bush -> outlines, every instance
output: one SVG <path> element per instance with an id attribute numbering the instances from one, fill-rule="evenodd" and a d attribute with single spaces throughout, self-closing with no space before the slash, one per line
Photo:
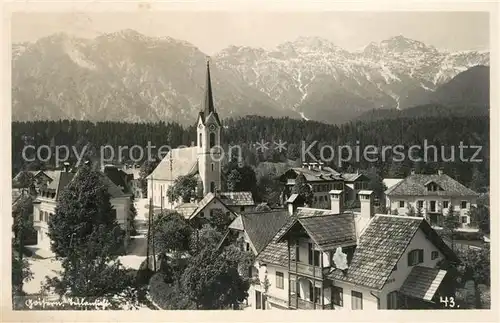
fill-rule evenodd
<path id="1" fill-rule="evenodd" d="M 137 271 L 136 276 L 136 283 L 138 286 L 147 285 L 154 273 L 151 269 L 147 267 L 147 265 L 146 260 L 144 260 Z"/>
<path id="2" fill-rule="evenodd" d="M 196 309 L 195 304 L 188 299 L 178 286 L 177 283 L 166 283 L 165 275 L 162 273 L 155 273 L 151 278 L 149 285 L 149 289 L 150 295 L 154 303 L 162 309 L 167 310 L 190 309 Z"/>

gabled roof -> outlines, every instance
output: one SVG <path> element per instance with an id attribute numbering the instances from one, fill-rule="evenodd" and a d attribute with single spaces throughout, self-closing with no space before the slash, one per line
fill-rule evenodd
<path id="1" fill-rule="evenodd" d="M 306 225 L 310 228 L 313 228 L 325 220 L 320 219 L 315 221 L 312 217 L 323 217 L 327 215 L 337 216 L 331 210 L 327 210 L 307 208 L 298 208 L 293 216 L 288 216 L 288 218 L 284 225 L 280 228 L 273 238 L 263 249 L 257 256 L 257 260 L 262 262 L 276 265 L 284 267 L 288 266 L 288 249 L 286 241 L 280 239 L 296 222 L 298 218 L 302 219 L 311 218 L 311 220 L 305 220 Z M 330 249 L 329 243 L 338 244 L 334 237 L 332 241 L 326 241 L 330 238 L 323 238 L 320 231 L 316 238 Z M 290 253 L 292 259 L 295 259 L 295 248 L 291 248 Z M 343 218 L 339 218 L 339 223 L 346 219 Z M 336 224 L 334 228 L 340 228 Z"/>
<path id="2" fill-rule="evenodd" d="M 332 214 L 301 216 L 296 217 L 293 222 L 287 224 L 287 230 L 280 230 L 279 234 L 276 235 L 275 241 L 280 242 L 284 241 L 287 234 L 293 227 L 301 226 L 320 249 L 324 251 L 333 250 L 340 246 L 350 246 L 356 244 L 356 232 L 354 214 L 350 213 L 344 213 L 342 214 Z"/>
<path id="3" fill-rule="evenodd" d="M 120 169 L 117 168 L 112 166 L 110 168 L 109 166 L 104 168 L 104 174 L 117 186 L 121 188 L 124 193 L 130 193 L 130 189 L 128 180 L 130 175 Z"/>
<path id="4" fill-rule="evenodd" d="M 279 229 L 286 223 L 289 218 L 287 210 L 272 210 L 265 212 L 255 212 L 243 214 L 237 217 L 230 226 L 230 228 L 238 230 L 239 229 L 246 232 L 248 237 L 249 238 L 257 253 L 260 253 L 274 237 Z"/>
<path id="5" fill-rule="evenodd" d="M 178 213 L 182 215 L 184 218 L 189 219 L 193 213 L 197 210 L 198 206 L 198 204 L 196 203 L 183 203 L 179 205 L 174 209 L 178 212 Z"/>
<path id="6" fill-rule="evenodd" d="M 399 293 L 410 297 L 427 301 L 431 301 L 448 271 L 437 268 L 433 268 L 420 266 L 414 266 L 401 287 Z"/>
<path id="7" fill-rule="evenodd" d="M 170 150 L 150 175 L 147 176 L 147 179 L 173 181 L 180 176 L 183 176 L 191 174 L 196 174 L 198 171 L 198 147 L 188 147 L 186 148 L 178 148 Z"/>
<path id="8" fill-rule="evenodd" d="M 383 183 L 387 188 L 388 189 L 402 181 L 404 179 L 394 178 L 385 178 L 384 180 L 383 178 Z"/>
<path id="9" fill-rule="evenodd" d="M 478 194 L 460 183 L 446 174 L 432 174 L 428 175 L 424 174 L 412 174 L 393 186 L 386 190 L 385 194 L 391 196 L 422 196 L 429 195 L 433 196 L 437 195 L 444 196 L 478 196 Z M 433 182 L 440 186 L 444 190 L 440 191 L 428 191 L 426 185 Z"/>
<path id="10" fill-rule="evenodd" d="M 251 192 L 222 192 L 216 195 L 226 206 L 251 206 L 255 205 L 255 201 L 254 200 Z"/>
<path id="11" fill-rule="evenodd" d="M 67 171 L 58 170 L 53 172 L 53 180 L 48 184 L 46 188 L 42 189 L 42 192 L 46 190 L 50 192 L 55 193 L 55 199 L 58 199 L 63 189 L 67 187 L 71 181 L 75 178 L 76 173 Z M 111 198 L 115 198 L 129 196 L 130 194 L 124 192 L 121 188 L 114 184 L 112 180 L 102 172 L 98 172 L 100 178 L 103 183 L 107 188 Z"/>
<path id="12" fill-rule="evenodd" d="M 322 167 L 321 171 L 318 167 L 312 169 L 301 167 L 295 167 L 290 169 L 279 177 L 283 181 L 287 175 L 291 172 L 295 173 L 296 175 L 301 174 L 305 177 L 307 182 L 316 182 L 337 181 L 342 180 L 340 173 L 336 172 L 336 171 L 329 167 Z"/>
<path id="13" fill-rule="evenodd" d="M 342 177 L 345 181 L 352 182 L 353 182 L 363 177 L 365 177 L 366 176 L 360 173 L 344 173 L 343 172 Z"/>
<path id="14" fill-rule="evenodd" d="M 331 279 L 343 281 L 379 290 L 383 288 L 393 269 L 407 248 L 417 231 L 420 229 L 424 232 L 432 243 L 449 259 L 453 261 L 458 261 L 457 257 L 430 226 L 425 219 L 418 217 L 383 215 L 379 214 L 372 219 L 360 238 L 349 267 L 346 271 L 335 270 L 328 275 Z"/>

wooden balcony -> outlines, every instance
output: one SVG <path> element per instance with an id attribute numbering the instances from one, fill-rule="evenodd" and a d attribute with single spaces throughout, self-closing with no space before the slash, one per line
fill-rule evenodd
<path id="1" fill-rule="evenodd" d="M 314 303 L 308 300 L 303 299 L 299 297 L 298 302 L 295 294 L 290 296 L 290 302 L 289 307 L 293 309 L 306 310 L 324 310 L 333 309 L 333 308 L 332 304 L 326 304 L 322 305 L 319 303 L 314 304 Z"/>
<path id="2" fill-rule="evenodd" d="M 323 276 L 323 270 L 321 267 L 317 266 L 313 266 L 308 264 L 300 263 L 296 263 L 292 261 L 290 264 L 290 271 L 295 273 L 317 278 L 321 279 Z"/>

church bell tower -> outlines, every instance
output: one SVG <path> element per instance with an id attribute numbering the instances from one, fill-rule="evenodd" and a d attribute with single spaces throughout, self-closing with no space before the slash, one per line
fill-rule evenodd
<path id="1" fill-rule="evenodd" d="M 197 137 L 198 159 L 198 168 L 200 177 L 202 182 L 203 192 L 203 196 L 210 192 L 214 193 L 221 188 L 221 157 L 223 156 L 221 150 L 221 133 L 222 125 L 214 106 L 211 81 L 209 60 L 207 58 L 206 84 L 205 87 L 205 95 L 204 102 L 197 121 Z"/>

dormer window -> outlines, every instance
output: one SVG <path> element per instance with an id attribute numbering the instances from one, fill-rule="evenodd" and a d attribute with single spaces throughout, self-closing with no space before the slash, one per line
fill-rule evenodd
<path id="1" fill-rule="evenodd" d="M 430 181 L 425 184 L 427 188 L 427 191 L 432 192 L 441 191 L 442 189 L 439 185 L 432 181 Z"/>

